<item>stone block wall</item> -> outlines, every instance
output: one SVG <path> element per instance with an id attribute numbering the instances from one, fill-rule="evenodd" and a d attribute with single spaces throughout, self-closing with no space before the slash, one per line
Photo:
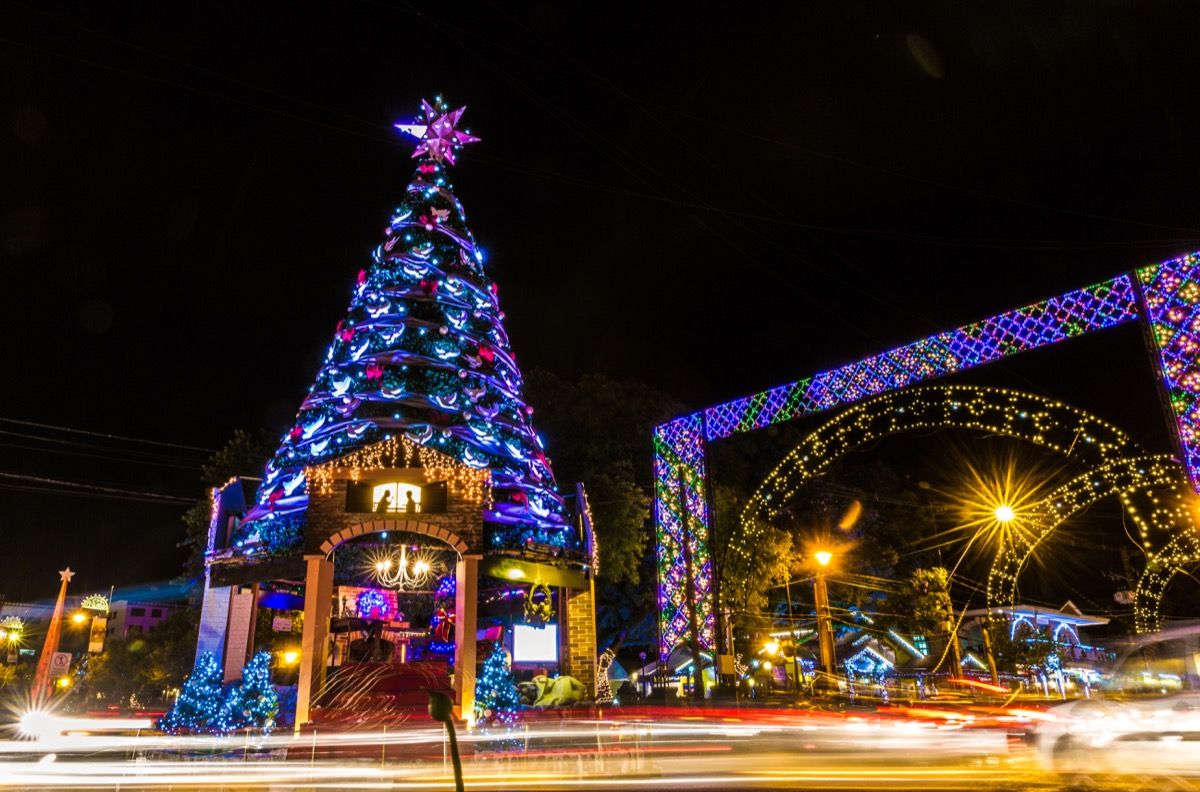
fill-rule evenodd
<path id="1" fill-rule="evenodd" d="M 585 685 L 589 699 L 595 695 L 597 672 L 597 651 L 594 584 L 589 583 L 588 589 L 562 589 L 563 597 L 566 601 L 565 614 L 565 634 L 563 638 L 561 661 L 562 674 L 573 676 Z"/>

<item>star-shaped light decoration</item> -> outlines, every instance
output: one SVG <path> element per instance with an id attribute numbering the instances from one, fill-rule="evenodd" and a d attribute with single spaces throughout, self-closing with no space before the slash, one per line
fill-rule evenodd
<path id="1" fill-rule="evenodd" d="M 409 123 L 395 123 L 395 127 L 404 134 L 419 139 L 413 154 L 414 158 L 427 154 L 439 162 L 445 161 L 452 165 L 456 163 L 455 151 L 467 144 L 477 142 L 481 139 L 457 128 L 466 106 L 444 113 L 423 99 L 422 106 L 425 117 Z"/>
<path id="2" fill-rule="evenodd" d="M 63 583 L 69 583 L 71 579 L 76 573 L 70 570 L 69 566 L 63 570 L 59 571 L 60 578 Z"/>

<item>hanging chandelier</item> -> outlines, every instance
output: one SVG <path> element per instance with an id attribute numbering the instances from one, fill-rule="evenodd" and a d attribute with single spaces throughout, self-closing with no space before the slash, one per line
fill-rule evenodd
<path id="1" fill-rule="evenodd" d="M 401 545 L 397 552 L 387 549 L 370 557 L 370 574 L 379 585 L 389 588 L 401 590 L 416 590 L 427 586 L 437 575 L 441 565 L 432 553 L 421 552 L 419 548 L 412 548 L 415 552 L 410 555 L 408 546 Z"/>

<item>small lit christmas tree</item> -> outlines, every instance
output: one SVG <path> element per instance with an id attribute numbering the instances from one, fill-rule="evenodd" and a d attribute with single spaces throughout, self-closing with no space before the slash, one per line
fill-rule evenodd
<path id="1" fill-rule="evenodd" d="M 516 724 L 518 712 L 521 706 L 520 696 L 515 679 L 509 667 L 506 654 L 501 643 L 497 642 L 495 649 L 486 661 L 476 684 L 475 715 L 476 723 L 486 731 L 500 730 L 511 731 Z"/>
<path id="2" fill-rule="evenodd" d="M 244 728 L 253 728 L 269 734 L 274 727 L 274 719 L 279 709 L 278 695 L 270 679 L 270 653 L 261 650 L 243 667 L 242 683 L 229 687 L 219 712 L 210 727 L 211 732 L 222 733 Z"/>
<path id="3" fill-rule="evenodd" d="M 206 652 L 198 659 L 193 671 L 184 683 L 176 701 L 170 710 L 158 723 L 158 727 L 163 731 L 173 734 L 184 732 L 195 733 L 204 733 L 218 717 L 222 706 L 222 675 L 221 668 L 213 654 Z"/>

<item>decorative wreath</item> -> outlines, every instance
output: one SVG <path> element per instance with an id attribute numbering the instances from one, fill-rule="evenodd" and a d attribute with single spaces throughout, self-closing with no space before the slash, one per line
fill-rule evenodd
<path id="1" fill-rule="evenodd" d="M 526 593 L 523 604 L 525 621 L 532 626 L 544 626 L 552 620 L 555 614 L 552 604 L 552 594 L 549 586 L 542 583 L 535 583 Z"/>

